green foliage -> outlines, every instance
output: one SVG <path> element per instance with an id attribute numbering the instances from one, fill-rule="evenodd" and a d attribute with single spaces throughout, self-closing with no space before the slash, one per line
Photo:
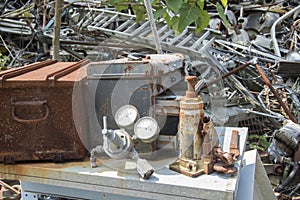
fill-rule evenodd
<path id="1" fill-rule="evenodd" d="M 179 11 L 179 15 L 182 16 L 179 18 L 177 30 L 180 32 L 181 32 L 188 26 L 192 24 L 192 23 L 196 21 L 194 20 L 200 18 L 201 14 L 201 9 L 198 7 L 194 5 L 191 5 L 186 3 L 182 5 Z"/>
<path id="2" fill-rule="evenodd" d="M 5 68 L 9 65 L 10 61 L 10 57 L 5 55 L 3 55 L 0 51 L 0 69 L 7 69 Z"/>
<path id="3" fill-rule="evenodd" d="M 181 8 L 182 8 L 183 2 L 182 0 L 175 0 L 177 1 L 171 0 L 165 0 L 166 4 L 168 8 L 169 9 L 175 13 L 178 13 Z"/>
<path id="4" fill-rule="evenodd" d="M 209 14 L 205 11 L 203 11 L 202 13 L 201 11 L 200 18 L 199 16 L 196 20 L 196 33 L 200 33 L 203 29 L 207 27 L 208 23 L 205 22 L 209 22 L 210 18 Z"/>
<path id="5" fill-rule="evenodd" d="M 158 19 L 163 16 L 164 16 L 165 12 L 166 14 L 165 10 L 165 8 L 164 10 L 161 6 L 161 8 L 159 8 L 152 14 L 154 14 L 154 18 L 157 19 Z M 170 20 L 170 17 L 169 18 Z"/>
<path id="6" fill-rule="evenodd" d="M 133 4 L 132 6 L 136 16 L 136 21 L 143 21 L 145 18 L 146 13 L 147 13 L 146 9 L 143 4 Z"/>
<path id="7" fill-rule="evenodd" d="M 199 8 L 203 10 L 204 9 L 205 1 L 206 0 L 198 0 L 197 2 L 199 7 L 201 7 Z"/>
<path id="8" fill-rule="evenodd" d="M 267 137 L 263 135 L 259 135 L 253 134 L 254 135 L 249 135 L 248 142 L 247 142 L 249 146 L 250 149 L 256 149 L 260 151 L 264 151 L 270 146 L 270 142 L 268 141 L 268 137 Z"/>
<path id="9" fill-rule="evenodd" d="M 154 18 L 157 20 L 161 18 L 165 20 L 169 27 L 173 29 L 177 34 L 181 33 L 188 26 L 193 25 L 197 28 L 195 30 L 196 34 L 206 28 L 209 22 L 210 18 L 208 11 L 204 10 L 205 0 L 166 0 L 162 1 L 158 0 L 152 0 L 151 3 L 152 3 Z M 117 11 L 122 11 L 132 9 L 137 17 L 137 21 L 145 20 L 147 15 L 143 0 L 134 1 L 130 0 L 109 0 L 109 3 L 115 7 Z M 226 20 L 222 6 L 226 6 L 228 0 L 221 0 L 222 5 L 218 3 L 216 6 L 219 13 L 223 14 L 223 18 Z"/>
<path id="10" fill-rule="evenodd" d="M 134 2 L 130 0 L 109 0 L 109 4 L 113 5 L 117 11 L 124 11 L 130 9 L 132 9 L 133 10 L 135 15 L 136 15 L 136 21 L 141 21 L 145 20 L 146 13 L 146 9 L 144 6 L 143 1 L 139 0 L 140 1 L 134 1 Z"/>
<path id="11" fill-rule="evenodd" d="M 219 2 L 217 2 L 216 7 L 220 17 L 224 23 L 224 25 L 228 30 L 230 27 L 230 23 L 228 21 L 224 12 L 224 10 L 222 6 Z M 222 1 L 222 5 L 223 3 L 224 0 Z"/>
<path id="12" fill-rule="evenodd" d="M 169 27 L 171 28 L 178 34 L 185 30 L 186 27 L 191 25 L 195 25 L 196 29 L 196 34 L 200 32 L 205 28 L 206 28 L 209 22 L 210 18 L 210 17 L 206 10 L 203 9 L 205 1 L 203 0 L 199 0 L 195 1 L 189 0 L 184 1 L 180 0 L 176 1 L 172 0 L 165 0 L 167 8 L 163 10 L 165 11 L 158 10 L 159 12 L 160 13 L 155 16 L 162 16 L 165 20 Z M 171 18 L 169 13 L 172 13 L 173 17 L 172 16 Z"/>

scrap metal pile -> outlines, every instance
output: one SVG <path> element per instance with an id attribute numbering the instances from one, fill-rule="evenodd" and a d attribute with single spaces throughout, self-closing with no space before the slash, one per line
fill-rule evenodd
<path id="1" fill-rule="evenodd" d="M 300 69 L 300 54 L 299 50 L 300 36 L 300 6 L 299 1 L 259 0 L 239 1 L 231 0 L 225 9 L 225 15 L 230 25 L 227 29 L 223 21 L 218 14 L 214 6 L 207 5 L 206 9 L 209 13 L 211 18 L 208 27 L 197 36 L 194 32 L 194 26 L 187 27 L 181 34 L 176 35 L 163 20 L 156 23 L 160 43 L 164 52 L 182 53 L 190 57 L 190 62 L 186 62 L 185 71 L 186 75 L 195 75 L 199 79 L 195 89 L 202 97 L 210 114 L 216 125 L 249 127 L 249 146 L 263 151 L 269 149 L 270 159 L 273 166 L 281 165 L 268 173 L 281 175 L 283 183 L 275 189 L 282 194 L 281 198 L 291 198 L 299 195 L 299 183 L 284 182 L 297 176 L 300 153 L 299 148 L 300 130 L 297 124 L 300 120 Z M 65 1 L 62 14 L 62 28 L 60 34 L 61 50 L 60 55 L 62 60 L 72 61 L 87 58 L 93 61 L 114 59 L 132 52 L 154 52 L 155 44 L 149 21 L 137 22 L 134 14 L 117 12 L 110 8 L 105 8 L 100 1 L 91 2 Z M 0 68 L 11 68 L 51 58 L 51 43 L 53 36 L 54 18 L 54 1 L 40 1 L 24 0 L 6 1 L 1 0 L 0 5 Z M 224 80 L 220 87 L 215 80 Z"/>
<path id="2" fill-rule="evenodd" d="M 53 30 L 54 25 L 55 1 L 51 0 L 40 1 L 26 0 L 18 0 L 10 1 L 0 0 L 0 69 L 12 68 L 14 67 L 23 66 L 27 64 L 45 60 L 51 58 L 50 52 L 51 50 L 52 40 L 48 33 L 49 30 Z M 99 31 L 87 31 L 86 29 L 82 30 L 76 20 L 81 19 L 85 12 L 81 13 L 75 12 L 77 6 L 85 8 L 89 5 L 85 3 L 82 4 L 70 1 L 65 1 L 62 14 L 62 18 L 61 41 L 61 48 L 63 49 L 64 40 L 67 39 L 73 43 L 77 43 L 95 46 L 106 37 L 103 33 L 99 33 Z M 83 59 L 86 54 L 83 47 L 78 51 L 76 60 Z M 62 60 L 74 61 L 74 57 L 68 54 L 63 57 Z M 92 6 L 97 7 L 102 6 L 101 2 L 97 2 L 95 1 Z"/>

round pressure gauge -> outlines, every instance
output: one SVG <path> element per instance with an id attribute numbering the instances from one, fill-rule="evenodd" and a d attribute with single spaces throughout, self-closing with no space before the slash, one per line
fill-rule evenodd
<path id="1" fill-rule="evenodd" d="M 138 138 L 142 141 L 146 143 L 150 143 L 156 140 L 159 134 L 159 127 L 157 122 L 154 118 L 150 117 L 141 117 L 136 123 L 134 127 L 134 132 L 137 137 Z"/>
<path id="2" fill-rule="evenodd" d="M 137 108 L 132 105 L 125 105 L 121 107 L 120 107 L 117 111 L 115 115 L 115 121 L 117 125 L 121 128 L 129 129 L 133 129 L 134 124 L 137 120 L 139 118 L 139 114 Z"/>

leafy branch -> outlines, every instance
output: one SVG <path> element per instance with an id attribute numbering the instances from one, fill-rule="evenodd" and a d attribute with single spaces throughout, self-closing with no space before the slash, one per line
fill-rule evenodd
<path id="1" fill-rule="evenodd" d="M 210 19 L 209 13 L 205 10 L 205 6 L 206 0 L 152 0 L 153 13 L 156 20 L 163 19 L 165 20 L 168 26 L 172 29 L 178 34 L 185 30 L 188 26 L 192 25 L 195 26 L 195 33 L 197 34 L 207 27 Z M 134 1 L 130 0 L 109 0 L 109 3 L 115 7 L 119 11 L 132 10 L 136 16 L 136 20 L 139 21 L 145 20 L 146 15 L 146 11 L 143 0 L 138 0 Z M 229 28 L 230 24 L 228 22 L 224 13 L 224 8 L 227 4 L 227 0 L 221 0 L 221 5 L 218 1 L 216 5 L 215 5 L 220 17 L 224 22 L 225 27 Z"/>

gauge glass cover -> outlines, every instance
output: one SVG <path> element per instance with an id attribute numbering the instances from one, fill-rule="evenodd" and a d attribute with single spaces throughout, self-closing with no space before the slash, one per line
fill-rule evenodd
<path id="1" fill-rule="evenodd" d="M 136 120 L 138 117 L 138 111 L 135 106 L 129 105 L 125 105 L 121 107 L 117 110 L 117 111 L 115 115 L 115 120 L 118 126 L 123 127 L 127 127 L 133 125 Z"/>

